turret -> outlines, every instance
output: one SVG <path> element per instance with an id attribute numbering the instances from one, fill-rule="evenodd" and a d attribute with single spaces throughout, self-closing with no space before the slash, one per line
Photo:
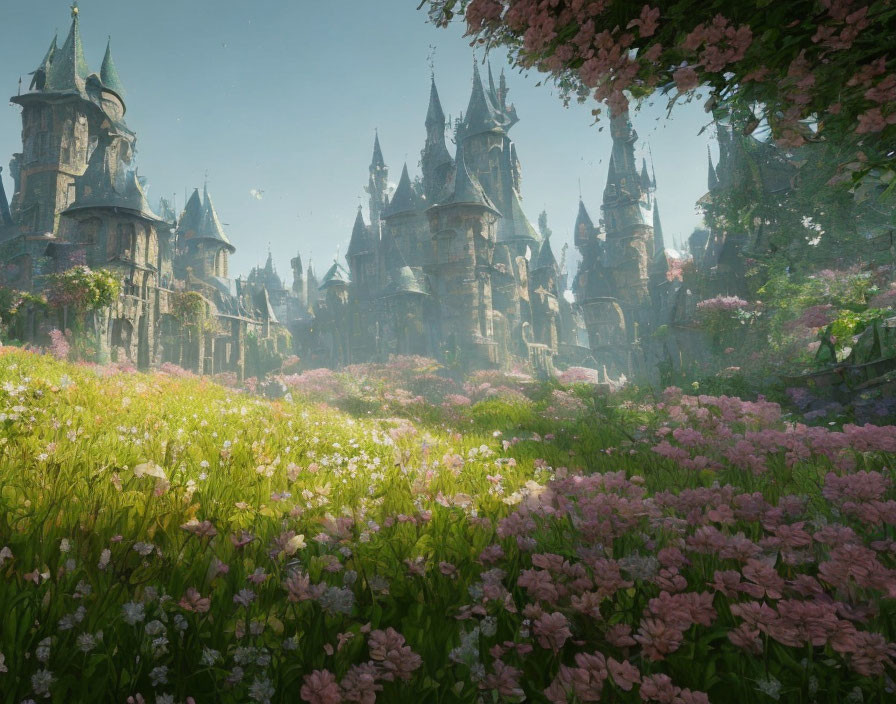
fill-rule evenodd
<path id="1" fill-rule="evenodd" d="M 378 244 L 363 219 L 362 209 L 359 204 L 346 256 L 350 271 L 352 280 L 358 288 L 359 294 L 368 299 L 374 292 L 377 284 L 376 273 L 374 268 Z"/>
<path id="2" fill-rule="evenodd" d="M 425 123 L 427 135 L 425 145 L 421 153 L 421 163 L 424 193 L 428 205 L 434 204 L 443 193 L 449 183 L 453 161 L 446 146 L 445 139 L 446 120 L 433 77 L 431 84 L 430 97 Z"/>
<path id="3" fill-rule="evenodd" d="M 111 48 L 111 37 L 107 43 L 106 52 L 102 64 L 100 76 L 103 86 L 117 95 L 124 105 L 125 90 L 112 57 Z"/>
<path id="4" fill-rule="evenodd" d="M 301 254 L 297 253 L 296 257 L 292 258 L 290 262 L 293 273 L 293 277 L 292 288 L 293 294 L 298 300 L 300 307 L 304 307 L 307 302 L 306 297 L 305 278 L 305 274 L 302 261 Z"/>
<path id="5" fill-rule="evenodd" d="M 383 210 L 387 204 L 388 172 L 383 156 L 377 133 L 374 142 L 372 159 L 369 168 L 369 181 L 366 190 L 369 195 L 369 212 L 372 229 L 378 240 L 380 229 L 380 221 Z"/>

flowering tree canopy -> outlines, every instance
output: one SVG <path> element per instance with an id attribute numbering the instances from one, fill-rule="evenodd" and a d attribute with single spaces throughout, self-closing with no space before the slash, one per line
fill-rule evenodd
<path id="1" fill-rule="evenodd" d="M 477 44 L 507 46 L 515 65 L 551 74 L 568 97 L 574 93 L 581 101 L 590 96 L 608 105 L 612 115 L 628 108 L 630 96 L 637 101 L 658 91 L 670 96 L 670 108 L 678 99 L 691 100 L 700 89 L 708 91 L 707 110 L 734 118 L 747 134 L 766 123 L 779 146 L 792 149 L 812 140 L 851 144 L 848 172 L 863 175 L 882 166 L 891 181 L 896 131 L 896 74 L 891 50 L 896 8 L 891 0 L 804 0 L 774 3 L 769 0 L 654 0 L 642 6 L 623 0 L 425 0 L 431 20 L 442 27 L 461 15 Z"/>

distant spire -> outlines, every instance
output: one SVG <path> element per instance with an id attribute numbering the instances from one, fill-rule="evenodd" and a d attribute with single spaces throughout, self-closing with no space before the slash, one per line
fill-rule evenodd
<path id="1" fill-rule="evenodd" d="M 719 186 L 719 181 L 712 161 L 712 157 L 709 145 L 707 145 L 708 169 L 708 187 L 711 192 Z"/>
<path id="2" fill-rule="evenodd" d="M 654 200 L 653 211 L 653 223 L 654 245 L 654 254 L 655 258 L 659 258 L 660 256 L 665 254 L 665 246 L 658 203 Z"/>
<path id="3" fill-rule="evenodd" d="M 500 102 L 498 93 L 496 87 L 492 72 L 491 64 L 488 60 L 487 66 L 490 98 L 495 106 L 498 107 L 500 106 Z"/>
<path id="4" fill-rule="evenodd" d="M 463 125 L 463 136 L 469 136 L 502 129 L 506 126 L 506 118 L 498 112 L 483 86 L 478 65 L 474 57 L 473 82 L 471 94 Z"/>
<path id="5" fill-rule="evenodd" d="M 0 225 L 5 226 L 9 226 L 13 225 L 13 221 L 11 215 L 3 183 L 2 176 L 3 167 L 0 167 Z"/>
<path id="6" fill-rule="evenodd" d="M 86 79 L 89 74 L 89 69 L 84 55 L 79 23 L 79 14 L 76 2 L 72 7 L 72 22 L 69 34 L 62 48 L 54 52 L 47 80 L 46 89 L 61 92 L 72 91 L 83 93 Z"/>
<path id="7" fill-rule="evenodd" d="M 446 200 L 444 204 L 473 204 L 482 206 L 500 215 L 500 212 L 488 196 L 475 176 L 471 175 L 465 164 L 464 150 L 462 144 L 459 144 L 457 149 L 455 182 L 453 195 Z"/>
<path id="8" fill-rule="evenodd" d="M 648 142 L 648 152 L 650 156 L 651 162 L 652 184 L 653 188 L 656 189 L 656 183 L 655 166 L 652 154 L 652 150 Z"/>
<path id="9" fill-rule="evenodd" d="M 431 87 L 429 104 L 425 124 L 428 130 L 435 129 L 441 129 L 444 135 L 445 121 L 445 115 L 442 108 L 433 75 L 431 82 Z"/>
<path id="10" fill-rule="evenodd" d="M 640 176 L 641 183 L 642 189 L 646 192 L 652 189 L 653 185 L 650 178 L 648 173 L 647 168 L 646 158 L 642 158 L 642 166 Z"/>
<path id="11" fill-rule="evenodd" d="M 106 50 L 101 69 L 101 80 L 104 86 L 115 93 L 123 99 L 125 95 L 125 90 L 121 81 L 111 53 L 111 37 L 108 38 Z"/>
<path id="12" fill-rule="evenodd" d="M 574 229 L 574 242 L 576 247 L 582 247 L 591 239 L 594 233 L 594 224 L 588 213 L 584 203 L 580 196 L 579 203 L 578 212 Z"/>
<path id="13" fill-rule="evenodd" d="M 418 207 L 418 198 L 412 187 L 408 172 L 406 163 L 405 162 L 399 182 L 393 195 L 390 201 L 383 210 L 382 215 L 383 218 L 388 218 L 401 213 L 412 212 Z"/>
<path id="14" fill-rule="evenodd" d="M 371 240 L 369 228 L 364 222 L 362 208 L 359 204 L 351 236 L 350 242 L 346 254 L 346 258 L 351 264 L 351 260 L 354 256 L 373 251 L 373 244 Z"/>
<path id="15" fill-rule="evenodd" d="M 371 165 L 371 169 L 380 169 L 385 167 L 385 163 L 378 138 L 378 131 L 375 131 L 375 138 Z"/>

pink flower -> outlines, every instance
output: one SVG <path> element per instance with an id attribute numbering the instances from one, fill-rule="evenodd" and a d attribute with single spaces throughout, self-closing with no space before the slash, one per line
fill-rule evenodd
<path id="1" fill-rule="evenodd" d="M 677 88 L 681 93 L 685 93 L 696 88 L 699 84 L 699 77 L 695 70 L 689 66 L 684 66 L 673 72 L 672 76 Z"/>
<path id="2" fill-rule="evenodd" d="M 525 693 L 520 686 L 519 680 L 523 671 L 505 664 L 499 659 L 495 659 L 493 666 L 493 672 L 488 674 L 479 685 L 481 689 L 495 690 L 501 697 L 524 697 Z"/>
<path id="3" fill-rule="evenodd" d="M 382 680 L 391 681 L 397 677 L 404 680 L 410 680 L 413 672 L 422 665 L 422 660 L 405 642 L 404 636 L 390 627 L 385 630 L 375 630 L 370 633 L 368 644 L 372 660 L 378 664 L 382 671 Z"/>
<path id="4" fill-rule="evenodd" d="M 377 684 L 378 671 L 373 661 L 351 666 L 342 681 L 341 685 L 344 702 L 356 702 L 360 704 L 375 704 L 377 692 L 382 690 L 382 685 Z"/>
<path id="5" fill-rule="evenodd" d="M 625 691 L 630 691 L 634 684 L 639 684 L 641 680 L 640 671 L 627 660 L 619 662 L 612 658 L 608 658 L 607 663 L 609 671 L 616 685 L 621 689 Z"/>
<path id="6" fill-rule="evenodd" d="M 197 589 L 189 587 L 179 604 L 184 610 L 200 613 L 205 613 L 209 611 L 210 607 L 210 598 L 201 596 Z"/>
<path id="7" fill-rule="evenodd" d="M 639 35 L 644 38 L 652 36 L 655 32 L 658 26 L 658 20 L 660 16 L 660 12 L 659 8 L 652 8 L 648 5 L 644 5 L 641 11 L 639 18 L 631 21 L 627 24 L 627 29 L 637 27 L 639 31 Z"/>
<path id="8" fill-rule="evenodd" d="M 546 649 L 550 649 L 557 653 L 562 648 L 566 641 L 572 634 L 569 628 L 569 623 L 565 615 L 559 612 L 554 612 L 549 614 L 545 613 L 535 620 L 533 624 L 533 629 L 537 637 L 539 645 Z"/>
<path id="9" fill-rule="evenodd" d="M 311 704 L 339 704 L 343 701 L 339 687 L 333 674 L 325 670 L 315 670 L 304 677 L 300 693 L 302 700 Z"/>

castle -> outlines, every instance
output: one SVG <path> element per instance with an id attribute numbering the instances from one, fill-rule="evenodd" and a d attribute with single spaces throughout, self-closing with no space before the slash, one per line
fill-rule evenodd
<path id="1" fill-rule="evenodd" d="M 108 45 L 99 74 L 90 72 L 83 54 L 76 3 L 69 34 L 61 48 L 55 38 L 33 76 L 28 91 L 11 99 L 22 108 L 23 148 L 10 163 L 15 190 L 8 204 L 0 181 L 0 285 L 40 293 L 49 275 L 79 265 L 107 269 L 122 281 L 117 303 L 97 318 L 98 334 L 105 355 L 149 368 L 169 361 L 199 372 L 259 376 L 276 367 L 276 358 L 296 351 L 305 367 L 337 367 L 401 355 L 429 356 L 461 369 L 523 367 L 545 376 L 568 365 L 593 366 L 609 379 L 654 374 L 657 364 L 676 355 L 684 343 L 655 334 L 668 323 L 686 315 L 692 296 L 671 273 L 656 198 L 656 183 L 643 160 L 639 171 L 635 156 L 637 136 L 626 113 L 611 120 L 613 146 L 599 222 L 595 224 L 580 198 L 573 238 L 582 260 L 570 287 L 564 257 L 556 259 L 545 212 L 535 229 L 522 212 L 521 165 L 509 133 L 518 119 L 503 73 L 496 83 L 488 66 L 486 83 L 475 64 L 468 108 L 450 133 L 433 77 L 426 117 L 420 176 L 412 181 L 406 164 L 393 194 L 378 136 L 369 169 L 367 221 L 359 205 L 343 265 L 337 258 L 320 278 L 299 254 L 291 261 L 293 280 L 287 288 L 270 258 L 243 278 L 232 278 L 227 259 L 236 250 L 224 230 L 207 188 L 194 191 L 179 217 L 164 198 L 154 212 L 132 165 L 136 135 L 127 127 L 125 93 Z M 60 323 L 47 312 L 32 311 L 19 332 L 24 339 L 39 340 Z M 184 318 L 184 295 L 190 293 L 204 308 L 203 324 Z M 716 234 L 696 246 L 721 248 Z"/>

